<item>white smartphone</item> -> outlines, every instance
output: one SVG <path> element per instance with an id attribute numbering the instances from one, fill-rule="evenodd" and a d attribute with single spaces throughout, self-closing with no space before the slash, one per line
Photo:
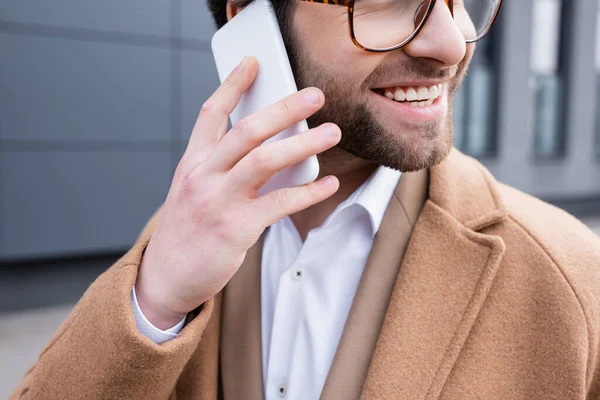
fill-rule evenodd
<path id="1" fill-rule="evenodd" d="M 296 92 L 297 88 L 276 17 L 269 0 L 255 0 L 246 7 L 214 34 L 211 45 L 220 80 L 222 83 L 244 57 L 250 55 L 257 59 L 259 66 L 258 75 L 252 86 L 242 97 L 238 105 L 230 116 L 232 126 L 243 118 L 264 108 Z M 260 193 L 264 194 L 276 189 L 301 185 L 314 181 L 318 177 L 319 167 L 317 156 L 312 156 L 277 173 L 260 189 Z M 308 130 L 307 122 L 303 120 L 269 139 L 264 144 L 292 136 Z"/>

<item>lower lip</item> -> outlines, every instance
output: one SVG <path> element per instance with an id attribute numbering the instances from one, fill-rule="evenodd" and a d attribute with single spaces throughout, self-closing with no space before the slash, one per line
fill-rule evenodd
<path id="1" fill-rule="evenodd" d="M 402 115 L 406 119 L 421 121 L 436 121 L 445 118 L 448 108 L 445 93 L 445 91 L 438 96 L 431 105 L 425 105 L 424 107 L 418 106 L 412 106 L 407 102 L 398 102 L 390 99 L 371 90 L 371 94 L 381 101 L 385 105 L 394 109 L 395 113 Z"/>

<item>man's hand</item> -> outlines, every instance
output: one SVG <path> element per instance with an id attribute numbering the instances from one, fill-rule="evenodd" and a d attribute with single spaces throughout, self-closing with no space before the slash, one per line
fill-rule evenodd
<path id="1" fill-rule="evenodd" d="M 338 189 L 339 183 L 335 177 L 326 177 L 303 186 L 280 189 L 259 197 L 259 189 L 277 172 L 298 162 L 335 146 L 341 138 L 341 132 L 335 124 L 328 123 L 295 136 L 261 146 L 263 142 L 292 125 L 312 115 L 324 105 L 324 95 L 317 88 L 307 88 L 240 121 L 225 135 L 230 114 L 256 77 L 258 65 L 254 58 L 246 57 L 202 107 L 185 153 L 178 165 L 155 231 L 145 252 L 136 284 L 136 292 L 141 310 L 151 323 L 162 330 L 172 327 L 186 315 L 219 292 L 237 271 L 244 259 L 247 251 L 258 239 L 264 230 L 285 216 L 298 212 L 329 197 Z"/>

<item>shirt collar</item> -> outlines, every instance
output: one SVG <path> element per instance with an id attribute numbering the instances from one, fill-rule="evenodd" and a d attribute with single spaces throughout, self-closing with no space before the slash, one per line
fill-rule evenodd
<path id="1" fill-rule="evenodd" d="M 378 166 L 368 179 L 357 189 L 339 206 L 339 210 L 355 204 L 362 207 L 368 214 L 371 222 L 372 232 L 374 237 L 380 226 L 389 202 L 395 190 L 401 176 L 401 172 L 384 166 Z"/>

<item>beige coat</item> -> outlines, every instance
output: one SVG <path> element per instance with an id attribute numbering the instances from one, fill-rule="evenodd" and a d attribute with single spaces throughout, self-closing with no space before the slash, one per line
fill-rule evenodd
<path id="1" fill-rule="evenodd" d="M 581 223 L 563 211 L 499 183 L 478 162 L 454 150 L 448 159 L 428 172 L 404 175 L 391 201 L 375 241 L 321 397 L 331 399 L 600 399 L 600 240 Z M 137 331 L 129 300 L 143 252 L 156 225 L 158 211 L 147 224 L 133 248 L 94 282 L 42 352 L 38 361 L 28 372 L 11 399 L 256 399 L 263 396 L 260 345 L 259 267 L 262 239 L 251 249 L 238 273 L 223 292 L 193 312 L 178 338 L 157 346 Z"/>

